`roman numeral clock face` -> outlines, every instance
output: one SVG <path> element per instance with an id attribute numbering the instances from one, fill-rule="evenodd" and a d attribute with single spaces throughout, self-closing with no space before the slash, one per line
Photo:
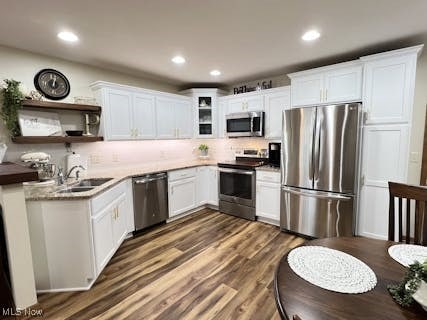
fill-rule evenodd
<path id="1" fill-rule="evenodd" d="M 34 79 L 34 84 L 36 89 L 44 96 L 49 99 L 54 100 L 59 100 L 63 99 L 69 95 L 70 89 L 70 85 L 68 80 L 61 72 L 51 69 L 43 69 L 37 73 Z"/>

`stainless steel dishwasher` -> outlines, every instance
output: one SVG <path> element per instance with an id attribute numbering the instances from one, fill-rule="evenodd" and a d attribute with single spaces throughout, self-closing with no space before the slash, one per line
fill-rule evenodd
<path id="1" fill-rule="evenodd" d="M 134 217 L 135 219 L 135 232 L 165 221 L 168 217 L 168 196 L 167 192 L 168 188 L 167 183 L 167 173 L 163 172 L 162 173 L 150 174 L 133 178 Z"/>

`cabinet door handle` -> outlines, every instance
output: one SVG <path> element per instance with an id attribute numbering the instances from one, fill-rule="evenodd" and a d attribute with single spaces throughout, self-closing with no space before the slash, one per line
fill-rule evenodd
<path id="1" fill-rule="evenodd" d="M 328 99 L 328 89 L 325 89 L 325 103 Z"/>
<path id="2" fill-rule="evenodd" d="M 322 102 L 323 95 L 322 92 L 324 90 L 320 89 L 320 102 Z"/>

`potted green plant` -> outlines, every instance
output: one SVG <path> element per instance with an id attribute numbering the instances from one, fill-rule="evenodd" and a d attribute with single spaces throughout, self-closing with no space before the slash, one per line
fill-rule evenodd
<path id="1" fill-rule="evenodd" d="M 0 114 L 4 122 L 7 129 L 12 137 L 21 135 L 18 119 L 18 112 L 22 107 L 22 103 L 24 99 L 24 95 L 19 88 L 20 82 L 12 79 L 6 79 L 2 88 L 0 92 L 1 94 L 2 106 Z"/>
<path id="2" fill-rule="evenodd" d="M 198 148 L 200 150 L 201 156 L 207 157 L 206 156 L 208 155 L 208 151 L 209 147 L 205 144 L 200 144 Z"/>
<path id="3" fill-rule="evenodd" d="M 413 304 L 414 300 L 417 301 L 427 312 L 427 259 L 422 264 L 418 261 L 413 264 L 411 264 L 406 272 L 405 276 L 401 282 L 395 285 L 389 285 L 388 289 L 391 295 L 396 302 L 403 307 L 407 307 Z"/>

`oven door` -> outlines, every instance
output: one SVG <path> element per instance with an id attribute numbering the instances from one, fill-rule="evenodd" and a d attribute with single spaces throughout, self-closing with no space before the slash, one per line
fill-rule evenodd
<path id="1" fill-rule="evenodd" d="M 220 175 L 219 184 L 219 199 L 224 201 L 231 202 L 251 207 L 255 207 L 255 171 L 251 170 L 247 170 L 226 168 L 221 168 L 220 166 L 219 171 Z"/>
<path id="2" fill-rule="evenodd" d="M 263 112 L 246 112 L 244 113 L 235 113 L 227 115 L 226 120 L 226 129 L 228 137 L 241 137 L 260 136 L 264 136 L 264 119 Z"/>

